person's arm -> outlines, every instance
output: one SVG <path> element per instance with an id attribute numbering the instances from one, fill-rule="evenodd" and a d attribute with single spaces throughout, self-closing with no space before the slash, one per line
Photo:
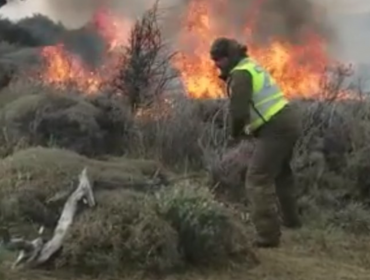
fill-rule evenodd
<path id="1" fill-rule="evenodd" d="M 241 70 L 232 73 L 230 83 L 230 119 L 231 137 L 235 139 L 245 136 L 244 131 L 244 127 L 249 124 L 250 120 L 250 105 L 252 97 L 253 90 L 253 86 L 252 77 L 249 72 Z"/>

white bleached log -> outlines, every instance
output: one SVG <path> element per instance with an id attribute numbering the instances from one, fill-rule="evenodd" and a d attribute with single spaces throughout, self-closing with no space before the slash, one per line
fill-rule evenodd
<path id="1" fill-rule="evenodd" d="M 28 241 L 20 238 L 8 238 L 4 241 L 5 247 L 11 250 L 20 250 L 19 254 L 13 265 L 13 269 L 17 267 L 21 264 L 28 266 L 37 266 L 43 264 L 52 257 L 55 253 L 61 249 L 65 237 L 72 224 L 78 208 L 78 204 L 81 200 L 90 207 L 94 207 L 96 203 L 93 193 L 92 186 L 87 175 L 87 168 L 85 167 L 79 177 L 79 184 L 77 188 L 70 196 L 66 202 L 52 238 L 46 242 L 42 239 L 41 235 L 43 232 L 43 228 L 40 229 L 38 237 L 32 241 Z"/>
<path id="2" fill-rule="evenodd" d="M 65 204 L 60 218 L 54 232 L 52 239 L 47 242 L 43 247 L 38 258 L 37 259 L 37 263 L 43 263 L 49 259 L 53 254 L 59 250 L 62 246 L 63 241 L 69 229 L 73 222 L 73 220 L 77 211 L 78 202 L 82 200 L 91 207 L 95 206 L 95 200 L 93 195 L 92 186 L 87 176 L 87 169 L 85 168 L 82 172 L 80 176 L 80 180 L 78 188 L 74 191 Z"/>

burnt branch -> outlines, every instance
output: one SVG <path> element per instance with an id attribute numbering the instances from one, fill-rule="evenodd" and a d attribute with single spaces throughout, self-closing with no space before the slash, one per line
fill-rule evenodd
<path id="1" fill-rule="evenodd" d="M 351 65 L 340 64 L 338 65 L 334 65 L 328 69 L 328 77 L 322 81 L 322 85 L 321 86 L 323 93 L 322 95 L 327 102 L 331 103 L 340 99 L 344 97 L 345 91 L 345 83 L 347 79 L 353 75 L 353 70 Z"/>

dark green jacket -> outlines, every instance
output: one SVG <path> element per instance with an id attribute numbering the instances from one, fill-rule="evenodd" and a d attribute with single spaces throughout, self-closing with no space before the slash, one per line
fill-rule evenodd
<path id="1" fill-rule="evenodd" d="M 253 86 L 252 77 L 249 73 L 245 71 L 237 70 L 232 73 L 229 78 L 228 85 L 229 92 L 230 96 L 230 117 L 231 125 L 230 123 L 231 135 L 234 138 L 239 138 L 244 136 L 244 127 L 249 124 L 250 120 L 250 106 L 252 98 L 253 90 Z"/>

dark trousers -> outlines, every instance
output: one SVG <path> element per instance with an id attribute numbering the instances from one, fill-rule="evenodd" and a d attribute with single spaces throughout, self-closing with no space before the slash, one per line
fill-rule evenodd
<path id="1" fill-rule="evenodd" d="M 300 134 L 301 128 L 301 124 L 298 110 L 291 105 L 288 105 L 268 122 L 261 127 L 256 133 L 255 142 L 255 148 L 251 158 L 246 177 L 246 184 L 248 196 L 250 199 L 252 221 L 257 231 L 257 237 L 261 242 L 274 243 L 279 243 L 281 233 L 280 228 L 281 221 L 279 213 L 280 211 L 284 224 L 289 227 L 299 226 L 300 224 L 295 194 L 294 178 L 290 163 L 294 147 Z"/>

